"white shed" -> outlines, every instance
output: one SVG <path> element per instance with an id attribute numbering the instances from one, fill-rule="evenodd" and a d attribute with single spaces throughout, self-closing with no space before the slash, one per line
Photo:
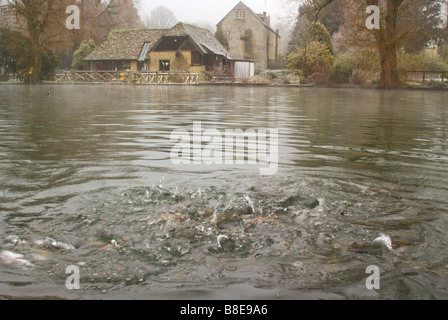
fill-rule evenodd
<path id="1" fill-rule="evenodd" d="M 231 66 L 232 74 L 233 78 L 238 79 L 247 79 L 253 77 L 255 74 L 255 64 L 253 60 L 231 60 Z"/>

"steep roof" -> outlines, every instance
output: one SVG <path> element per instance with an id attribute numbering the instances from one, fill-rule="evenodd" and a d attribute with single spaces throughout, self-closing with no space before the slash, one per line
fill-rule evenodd
<path id="1" fill-rule="evenodd" d="M 163 36 L 169 37 L 170 36 L 189 36 L 195 43 L 200 51 L 204 54 L 211 52 L 217 55 L 226 56 L 224 57 L 230 58 L 229 54 L 222 44 L 219 42 L 209 30 L 180 22 L 171 29 L 166 32 Z M 157 45 L 153 46 L 156 47 Z"/>
<path id="2" fill-rule="evenodd" d="M 258 14 L 257 14 L 249 7 L 241 1 L 230 11 L 229 12 L 217 25 L 221 24 L 221 22 L 225 19 L 240 5 L 242 5 L 254 16 L 267 28 L 271 31 L 275 33 L 279 38 L 281 36 L 268 24 L 263 21 Z"/>
<path id="3" fill-rule="evenodd" d="M 142 60 L 142 55 L 150 51 L 162 40 L 163 36 L 189 36 L 193 40 L 200 51 L 204 54 L 211 52 L 217 55 L 221 55 L 230 58 L 229 54 L 223 46 L 208 29 L 201 28 L 183 23 L 179 23 L 169 30 L 164 29 L 140 30 L 117 30 L 110 33 L 108 38 L 102 45 L 98 47 L 83 60 L 86 61 L 113 60 Z"/>
<path id="4" fill-rule="evenodd" d="M 145 30 L 117 30 L 110 33 L 107 40 L 102 45 L 98 47 L 84 59 L 85 61 L 106 60 L 137 60 L 139 57 L 143 49 L 149 51 L 152 47 L 161 37 L 167 30 L 154 29 L 150 30 Z M 149 47 L 143 45 L 148 42 L 150 43 Z"/>

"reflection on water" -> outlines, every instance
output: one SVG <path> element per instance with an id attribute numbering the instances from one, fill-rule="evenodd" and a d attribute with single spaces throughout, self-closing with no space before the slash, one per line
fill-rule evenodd
<path id="1" fill-rule="evenodd" d="M 0 249 L 20 253 L 35 266 L 24 268 L 0 263 L 0 297 L 131 298 L 303 298 L 448 299 L 447 220 L 448 191 L 447 95 L 443 92 L 267 88 L 198 86 L 16 86 L 0 85 Z M 259 166 L 246 165 L 174 166 L 170 160 L 170 133 L 178 129 L 192 130 L 193 121 L 201 121 L 203 127 L 216 130 L 279 128 L 279 171 L 272 177 L 259 176 Z M 80 266 L 81 290 L 73 292 L 65 288 L 65 268 L 70 265 Z M 366 290 L 366 267 L 377 264 L 381 271 L 381 290 Z M 373 241 L 382 234 L 391 236 L 393 251 Z M 55 246 L 47 238 L 76 247 L 70 250 Z"/>

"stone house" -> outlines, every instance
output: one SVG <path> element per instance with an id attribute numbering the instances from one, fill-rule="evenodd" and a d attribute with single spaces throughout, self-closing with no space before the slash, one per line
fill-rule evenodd
<path id="1" fill-rule="evenodd" d="M 279 64 L 280 60 L 279 49 L 280 51 L 280 36 L 278 31 L 274 31 L 270 25 L 270 16 L 265 13 L 261 14 L 257 14 L 241 1 L 217 24 L 216 37 L 224 46 L 232 57 L 236 59 L 247 59 L 254 60 L 256 64 L 260 65 L 265 68 L 272 67 Z"/>

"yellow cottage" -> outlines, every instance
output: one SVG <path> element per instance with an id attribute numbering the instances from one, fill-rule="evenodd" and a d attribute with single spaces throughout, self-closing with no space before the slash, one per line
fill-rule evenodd
<path id="1" fill-rule="evenodd" d="M 196 73 L 208 71 L 221 73 L 225 74 L 230 62 L 230 57 L 227 51 L 209 30 L 182 23 L 179 23 L 171 29 L 167 30 L 126 30 L 112 31 L 107 40 L 84 59 L 88 70 L 101 72 L 122 71 L 156 72 L 170 72 L 174 71 Z"/>

